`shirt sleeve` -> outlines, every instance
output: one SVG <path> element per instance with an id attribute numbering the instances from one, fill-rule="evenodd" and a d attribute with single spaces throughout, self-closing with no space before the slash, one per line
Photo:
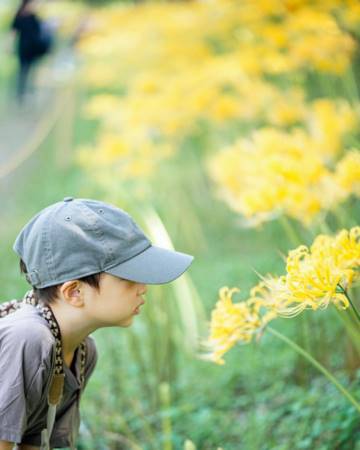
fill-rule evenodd
<path id="1" fill-rule="evenodd" d="M 27 426 L 27 418 L 30 411 L 41 397 L 44 382 L 46 382 L 46 374 L 50 373 L 47 366 L 49 359 L 49 352 L 53 352 L 53 344 L 45 327 L 41 326 L 35 326 L 30 330 L 26 327 L 12 327 L 1 335 L 0 344 L 0 440 L 20 443 Z"/>

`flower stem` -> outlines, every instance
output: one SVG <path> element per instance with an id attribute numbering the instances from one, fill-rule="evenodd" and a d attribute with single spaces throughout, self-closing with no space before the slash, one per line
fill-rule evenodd
<path id="1" fill-rule="evenodd" d="M 348 294 L 346 290 L 340 285 L 339 286 L 340 288 L 349 302 L 356 316 L 360 323 L 360 315 L 357 309 Z"/>
<path id="2" fill-rule="evenodd" d="M 360 414 L 360 404 L 341 383 L 321 364 L 315 359 L 306 351 L 302 347 L 298 346 L 295 342 L 281 333 L 270 327 L 267 327 L 267 330 L 280 339 L 286 343 L 305 358 L 334 384 L 345 397 L 349 400 Z"/>
<path id="3" fill-rule="evenodd" d="M 345 327 L 347 333 L 352 342 L 356 348 L 360 357 L 360 330 L 357 326 L 357 322 L 354 321 L 352 316 L 346 314 L 346 311 L 341 311 L 337 308 L 331 308 L 331 310 L 342 323 Z M 349 313 L 354 314 L 352 310 L 349 309 Z"/>
<path id="4" fill-rule="evenodd" d="M 292 245 L 296 246 L 300 245 L 302 241 L 298 235 L 294 227 L 286 215 L 282 214 L 279 219 L 279 221 L 285 232 L 287 236 L 290 240 Z"/>

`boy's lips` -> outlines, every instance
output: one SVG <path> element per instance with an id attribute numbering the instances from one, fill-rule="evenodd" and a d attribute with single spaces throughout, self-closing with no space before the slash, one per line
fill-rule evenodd
<path id="1" fill-rule="evenodd" d="M 140 303 L 133 311 L 134 314 L 139 314 L 140 312 L 140 307 L 145 303 L 144 301 Z"/>

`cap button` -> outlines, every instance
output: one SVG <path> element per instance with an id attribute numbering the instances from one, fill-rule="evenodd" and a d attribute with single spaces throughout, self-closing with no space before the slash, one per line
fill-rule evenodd
<path id="1" fill-rule="evenodd" d="M 66 197 L 62 200 L 65 202 L 69 202 L 74 200 L 74 198 L 72 197 Z"/>

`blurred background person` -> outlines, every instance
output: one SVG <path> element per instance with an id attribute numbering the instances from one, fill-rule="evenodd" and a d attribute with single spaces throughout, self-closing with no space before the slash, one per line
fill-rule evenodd
<path id="1" fill-rule="evenodd" d="M 18 71 L 16 83 L 16 92 L 19 103 L 22 103 L 28 91 L 31 77 L 35 66 L 41 57 L 50 52 L 53 46 L 54 37 L 54 33 L 50 24 L 40 19 L 36 12 L 37 2 L 33 0 L 21 0 L 20 5 L 11 24 L 11 28 L 15 34 L 16 42 L 16 53 L 18 60 Z"/>

